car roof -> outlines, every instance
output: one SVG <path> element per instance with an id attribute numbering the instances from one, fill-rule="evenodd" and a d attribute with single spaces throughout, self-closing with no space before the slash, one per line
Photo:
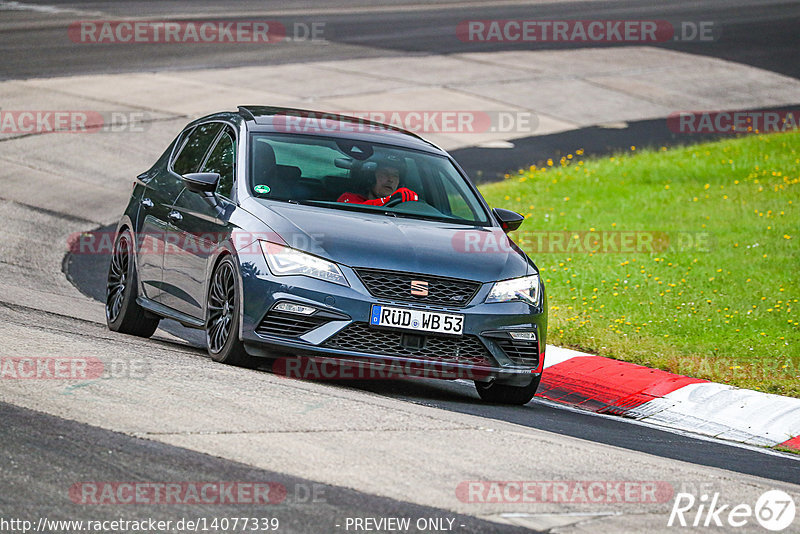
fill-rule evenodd
<path id="1" fill-rule="evenodd" d="M 393 145 L 446 155 L 445 151 L 414 133 L 394 126 L 356 117 L 330 112 L 272 106 L 239 106 L 238 115 L 247 122 L 248 130 L 267 133 L 283 133 L 321 136 Z"/>

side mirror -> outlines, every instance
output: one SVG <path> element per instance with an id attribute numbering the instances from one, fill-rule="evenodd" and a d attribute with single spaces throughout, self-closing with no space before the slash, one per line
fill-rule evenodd
<path id="1" fill-rule="evenodd" d="M 186 187 L 191 191 L 199 193 L 208 193 L 213 192 L 216 190 L 220 177 L 219 173 L 191 173 L 181 176 L 182 180 Z"/>
<path id="2" fill-rule="evenodd" d="M 524 216 L 516 212 L 510 210 L 499 208 L 493 208 L 492 212 L 501 225 L 503 231 L 507 233 L 518 229 L 524 220 Z"/>

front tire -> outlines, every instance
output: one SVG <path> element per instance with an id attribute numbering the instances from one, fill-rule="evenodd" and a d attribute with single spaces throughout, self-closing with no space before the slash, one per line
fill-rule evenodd
<path id="1" fill-rule="evenodd" d="M 475 386 L 478 393 L 482 400 L 493 404 L 524 405 L 531 401 L 537 390 L 541 380 L 541 374 L 533 379 L 529 385 L 525 386 L 515 386 L 500 384 L 495 382 L 487 383 L 475 381 Z"/>
<path id="2" fill-rule="evenodd" d="M 211 277 L 207 299 L 206 340 L 209 354 L 214 361 L 231 365 L 252 368 L 258 366 L 258 360 L 247 354 L 241 341 L 238 337 L 238 330 L 240 311 L 239 297 L 236 279 L 236 269 L 231 256 L 226 256 L 218 264 Z"/>
<path id="3" fill-rule="evenodd" d="M 108 273 L 105 310 L 108 328 L 113 331 L 147 338 L 153 334 L 159 325 L 160 318 L 151 316 L 140 306 L 136 302 L 138 291 L 138 282 L 135 263 L 133 238 L 130 230 L 124 229 L 116 238 Z"/>

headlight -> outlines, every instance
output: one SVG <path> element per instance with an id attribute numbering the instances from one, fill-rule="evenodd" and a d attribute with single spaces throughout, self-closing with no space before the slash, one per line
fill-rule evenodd
<path id="1" fill-rule="evenodd" d="M 261 248 L 272 274 L 279 276 L 299 275 L 306 276 L 342 285 L 349 286 L 348 282 L 336 264 L 286 246 L 266 241 L 259 241 Z"/>
<path id="2" fill-rule="evenodd" d="M 486 299 L 487 303 L 521 300 L 527 302 L 532 305 L 539 305 L 540 280 L 538 275 L 531 275 L 524 277 L 501 281 L 495 283 Z"/>

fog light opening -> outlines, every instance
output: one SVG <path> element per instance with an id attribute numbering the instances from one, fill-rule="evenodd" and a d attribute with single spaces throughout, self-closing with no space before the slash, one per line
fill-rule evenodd
<path id="1" fill-rule="evenodd" d="M 274 306 L 272 310 L 302 315 L 310 315 L 317 311 L 316 308 L 299 304 L 288 302 L 280 302 Z"/>
<path id="2" fill-rule="evenodd" d="M 520 341 L 537 341 L 536 332 L 531 331 L 526 332 L 508 332 L 512 339 Z"/>

